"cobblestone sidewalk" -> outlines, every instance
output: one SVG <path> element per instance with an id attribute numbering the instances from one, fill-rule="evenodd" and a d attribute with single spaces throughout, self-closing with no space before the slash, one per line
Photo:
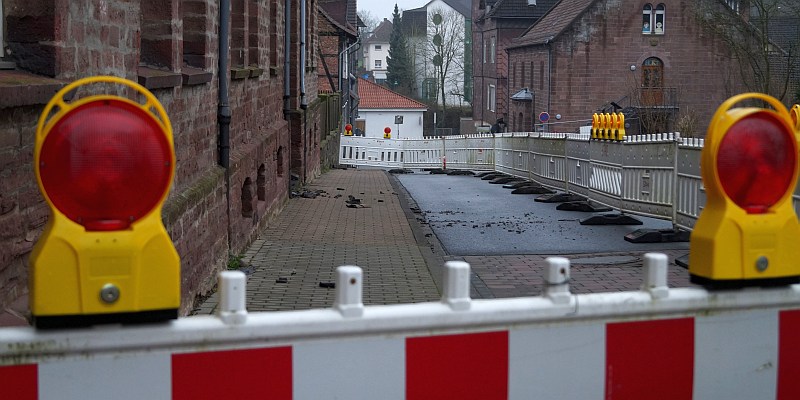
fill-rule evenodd
<path id="1" fill-rule="evenodd" d="M 334 299 L 334 289 L 320 287 L 320 283 L 334 282 L 336 267 L 343 265 L 356 265 L 364 270 L 363 299 L 365 304 L 389 304 L 431 301 L 440 297 L 400 202 L 400 195 L 394 190 L 386 172 L 381 170 L 350 169 L 329 171 L 305 188 L 309 192 L 322 191 L 316 198 L 292 198 L 284 209 L 243 255 L 247 277 L 247 307 L 249 311 L 273 311 L 331 307 Z M 219 300 L 215 293 L 194 312 L 198 314 L 213 313 Z"/>

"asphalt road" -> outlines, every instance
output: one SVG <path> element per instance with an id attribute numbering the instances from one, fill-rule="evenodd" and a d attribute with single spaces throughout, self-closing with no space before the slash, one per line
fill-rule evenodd
<path id="1" fill-rule="evenodd" d="M 431 175 L 425 171 L 412 174 L 397 175 L 399 180 L 416 202 L 424 219 L 430 226 L 449 255 L 569 254 L 678 249 L 688 249 L 688 243 L 670 243 L 636 244 L 625 241 L 623 236 L 638 229 L 663 229 L 672 227 L 669 221 L 636 216 L 645 224 L 624 226 L 618 225 L 592 226 L 580 225 L 579 221 L 592 215 L 592 213 L 555 210 L 558 204 L 535 202 L 536 195 L 513 195 L 510 190 L 472 176 Z"/>

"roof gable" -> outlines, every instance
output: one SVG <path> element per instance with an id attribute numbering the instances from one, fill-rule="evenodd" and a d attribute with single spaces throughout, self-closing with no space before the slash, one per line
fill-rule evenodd
<path id="1" fill-rule="evenodd" d="M 489 11 L 485 15 L 486 18 L 539 18 L 546 14 L 548 10 L 552 8 L 559 0 L 538 0 L 535 6 L 528 5 L 528 0 L 500 0 L 491 6 Z"/>
<path id="2" fill-rule="evenodd" d="M 359 109 L 418 109 L 421 111 L 428 110 L 425 104 L 402 95 L 382 86 L 368 80 L 362 78 L 358 78 Z"/>
<path id="3" fill-rule="evenodd" d="M 587 9 L 599 0 L 561 0 L 554 6 L 519 38 L 512 42 L 510 48 L 531 45 L 544 44 L 556 38 L 577 20 Z"/>
<path id="4" fill-rule="evenodd" d="M 364 42 L 371 43 L 389 43 L 392 30 L 393 30 L 393 26 L 392 22 L 385 18 L 376 28 L 373 32 L 371 36 Z"/>

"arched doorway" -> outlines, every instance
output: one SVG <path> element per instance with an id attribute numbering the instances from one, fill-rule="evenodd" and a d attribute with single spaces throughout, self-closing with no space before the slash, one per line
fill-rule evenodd
<path id="1" fill-rule="evenodd" d="M 664 68 L 663 63 L 659 58 L 651 57 L 645 60 L 642 65 L 642 104 L 646 106 L 663 105 L 664 78 Z"/>

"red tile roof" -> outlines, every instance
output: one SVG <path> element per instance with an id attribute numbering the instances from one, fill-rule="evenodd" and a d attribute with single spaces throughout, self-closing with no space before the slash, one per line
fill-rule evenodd
<path id="1" fill-rule="evenodd" d="M 358 80 L 358 94 L 360 98 L 359 105 L 359 109 L 420 109 L 427 110 L 427 105 L 418 101 L 412 99 L 395 92 L 385 87 L 359 77 Z"/>

